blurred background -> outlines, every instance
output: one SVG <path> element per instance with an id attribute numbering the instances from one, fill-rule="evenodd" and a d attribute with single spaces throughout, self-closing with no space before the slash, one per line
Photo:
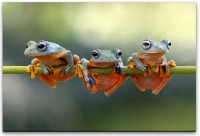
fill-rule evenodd
<path id="1" fill-rule="evenodd" d="M 124 63 L 127 66 L 127 59 L 133 52 L 137 52 L 140 48 L 141 44 L 144 39 L 155 41 L 169 40 L 173 43 L 167 58 L 175 60 L 178 65 L 196 65 L 196 3 L 3 3 L 3 66 L 12 66 L 28 65 L 33 58 L 23 56 L 26 44 L 30 40 L 38 41 L 43 40 L 51 41 L 57 43 L 81 57 L 90 58 L 92 50 L 97 48 L 102 49 L 113 49 L 118 48 L 122 50 Z M 58 83 L 56 89 L 52 89 L 45 85 L 38 79 L 31 79 L 29 75 L 7 75 L 3 74 L 3 127 L 4 131 L 195 131 L 196 127 L 196 75 L 174 75 L 168 83 L 157 96 L 153 95 L 151 91 L 141 92 L 136 87 L 129 79 L 115 92 L 111 96 L 107 97 L 102 93 L 91 94 L 87 89 L 84 83 L 77 77 L 67 82 Z"/>

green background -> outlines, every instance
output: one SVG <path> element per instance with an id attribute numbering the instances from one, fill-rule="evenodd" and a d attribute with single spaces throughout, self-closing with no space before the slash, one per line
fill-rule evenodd
<path id="1" fill-rule="evenodd" d="M 173 59 L 179 65 L 196 65 L 196 3 L 3 3 L 3 65 L 13 65 L 17 66 L 30 64 L 32 58 L 23 56 L 26 44 L 30 40 L 38 41 L 41 40 L 47 40 L 57 43 L 83 58 L 84 57 L 90 59 L 92 50 L 97 48 L 102 49 L 113 49 L 118 48 L 122 50 L 124 63 L 127 66 L 127 59 L 133 52 L 137 52 L 140 48 L 141 44 L 144 39 L 149 39 L 153 41 L 161 41 L 166 38 L 172 42 L 172 46 L 168 55 L 168 59 Z M 129 79 L 115 92 L 111 96 L 107 97 L 102 93 L 91 94 L 87 89 L 84 83 L 77 77 L 67 82 L 58 83 L 56 89 L 52 89 L 47 86 L 37 79 L 31 79 L 29 75 L 3 75 L 3 130 L 6 131 L 196 131 L 196 75 L 174 75 L 168 83 L 157 96 L 153 95 L 151 91 L 141 92 L 136 87 Z"/>

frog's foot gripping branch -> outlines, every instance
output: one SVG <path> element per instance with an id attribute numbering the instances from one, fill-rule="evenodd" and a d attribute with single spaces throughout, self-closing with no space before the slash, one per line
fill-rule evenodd
<path id="1" fill-rule="evenodd" d="M 33 59 L 30 65 L 28 65 L 27 69 L 28 70 L 26 71 L 31 73 L 31 78 L 35 78 L 35 74 L 37 73 L 36 67 L 40 67 L 40 61 L 37 59 Z"/>
<path id="2" fill-rule="evenodd" d="M 155 62 L 148 62 L 148 64 L 143 66 L 148 70 L 144 71 L 145 70 L 141 69 L 143 72 L 145 77 L 146 76 L 151 76 L 153 75 L 152 70 L 152 67 L 156 67 L 155 68 L 153 72 L 156 73 L 160 73 L 160 77 L 170 76 L 169 67 L 175 67 L 176 65 L 176 64 L 173 60 L 169 60 L 166 65 L 164 64 L 162 64 L 158 66 L 155 65 Z M 129 57 L 128 60 L 128 68 L 132 69 L 137 68 L 138 68 L 137 65 L 137 63 L 135 63 L 133 58 L 131 57 Z"/>
<path id="3" fill-rule="evenodd" d="M 151 61 L 153 62 L 147 62 L 149 63 L 145 66 L 147 69 L 147 71 L 144 71 L 144 76 L 152 76 L 153 75 L 152 71 L 152 67 L 155 66 L 155 62 Z"/>
<path id="4" fill-rule="evenodd" d="M 159 66 L 160 76 L 161 77 L 171 76 L 169 69 L 170 66 L 173 67 L 177 66 L 176 65 L 176 63 L 172 60 L 170 60 L 166 63 L 168 64 L 162 64 Z"/>
<path id="5" fill-rule="evenodd" d="M 132 69 L 135 68 L 136 68 L 136 63 L 135 65 L 134 61 L 132 57 L 129 57 L 128 60 L 128 68 Z"/>
<path id="6" fill-rule="evenodd" d="M 82 72 L 84 68 L 83 67 L 80 63 L 77 64 L 72 67 L 75 68 L 75 74 L 78 74 L 79 78 L 82 78 L 83 76 Z"/>
<path id="7" fill-rule="evenodd" d="M 152 71 L 151 70 L 154 65 L 155 67 L 155 62 L 150 62 L 146 65 L 142 65 L 140 61 L 136 59 L 136 58 L 134 55 L 133 57 L 129 57 L 128 60 L 128 68 L 132 69 L 137 68 L 143 71 L 145 77 L 146 76 L 151 76 L 152 75 Z M 135 58 L 135 62 L 134 60 Z"/>
<path id="8" fill-rule="evenodd" d="M 168 62 L 168 66 L 170 66 L 175 67 L 176 65 L 175 61 L 173 60 L 169 60 Z"/>
<path id="9" fill-rule="evenodd" d="M 117 74 L 123 74 L 123 67 L 121 66 L 115 66 L 115 70 Z"/>

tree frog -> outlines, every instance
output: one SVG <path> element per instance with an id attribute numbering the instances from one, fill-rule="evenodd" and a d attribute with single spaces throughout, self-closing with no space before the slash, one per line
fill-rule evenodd
<path id="1" fill-rule="evenodd" d="M 56 81 L 60 81 L 69 80 L 73 77 L 75 76 L 75 74 L 71 74 L 67 72 L 74 67 L 76 68 L 76 73 L 78 73 L 80 77 L 81 75 L 81 66 L 79 65 L 80 61 L 79 56 L 75 55 L 72 55 L 71 51 L 66 49 L 59 45 L 55 43 L 42 40 L 38 42 L 30 41 L 28 42 L 24 53 L 25 56 L 30 56 L 34 57 L 34 58 L 31 63 L 32 64 L 28 66 L 27 71 L 32 73 L 31 74 L 31 78 L 35 78 L 35 74 L 36 74 L 38 78 L 51 87 L 55 88 L 56 86 Z M 36 67 L 41 67 L 44 72 L 44 74 L 37 74 Z"/>
<path id="2" fill-rule="evenodd" d="M 136 85 L 139 89 L 141 91 L 145 91 L 145 89 L 152 89 L 152 93 L 157 95 L 161 90 L 168 82 L 172 76 L 169 72 L 169 66 L 176 66 L 175 62 L 172 60 L 167 61 L 166 55 L 169 51 L 169 49 L 171 46 L 171 42 L 168 40 L 164 40 L 160 42 L 153 42 L 149 40 L 145 39 L 147 40 L 144 40 L 142 45 L 140 51 L 136 53 L 133 53 L 131 57 L 128 58 L 128 66 L 129 68 L 133 68 L 135 67 L 140 69 L 145 72 L 142 76 L 142 74 L 132 74 L 131 76 L 132 80 Z M 154 70 L 155 74 L 152 74 L 151 69 L 154 65 L 155 69 Z"/>
<path id="3" fill-rule="evenodd" d="M 92 51 L 92 56 L 90 60 L 84 59 L 86 58 L 81 59 L 81 63 L 83 67 L 83 74 L 84 78 L 82 78 L 85 83 L 87 84 L 87 88 L 93 93 L 97 92 L 98 91 L 104 92 L 104 94 L 108 96 L 114 92 L 117 88 L 123 84 L 128 77 L 123 75 L 123 62 L 121 58 L 122 54 L 122 53 L 119 49 L 111 50 L 104 50 L 96 49 Z M 89 67 L 104 68 L 109 67 L 113 67 L 112 73 L 108 74 L 104 74 L 89 72 L 88 69 Z"/>

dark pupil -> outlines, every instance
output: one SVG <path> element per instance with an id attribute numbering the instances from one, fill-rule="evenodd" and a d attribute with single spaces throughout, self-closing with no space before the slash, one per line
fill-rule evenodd
<path id="1" fill-rule="evenodd" d="M 38 48 L 42 49 L 42 47 L 43 49 L 45 45 L 44 44 L 40 44 L 39 46 L 38 44 Z"/>
<path id="2" fill-rule="evenodd" d="M 121 56 L 122 54 L 122 52 L 118 52 L 118 55 Z"/>
<path id="3" fill-rule="evenodd" d="M 143 45 L 149 45 L 149 42 L 144 42 Z"/>
<path id="4" fill-rule="evenodd" d="M 169 42 L 168 45 L 171 45 L 171 42 Z"/>
<path id="5" fill-rule="evenodd" d="M 94 56 L 98 56 L 99 55 L 95 52 L 92 52 L 93 57 Z"/>

